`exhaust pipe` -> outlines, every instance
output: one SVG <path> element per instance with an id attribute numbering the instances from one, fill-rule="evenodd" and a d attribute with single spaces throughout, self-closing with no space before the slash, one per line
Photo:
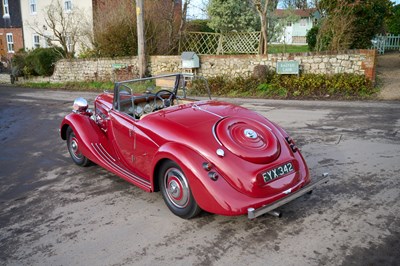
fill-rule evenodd
<path id="1" fill-rule="evenodd" d="M 271 211 L 266 214 L 268 214 L 275 217 L 281 218 L 282 217 L 282 213 L 283 212 L 279 211 L 273 210 L 275 211 Z"/>

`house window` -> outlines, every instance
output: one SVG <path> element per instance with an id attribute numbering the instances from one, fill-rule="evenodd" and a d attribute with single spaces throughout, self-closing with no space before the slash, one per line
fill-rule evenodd
<path id="1" fill-rule="evenodd" d="M 287 27 L 291 27 L 292 26 L 292 22 L 290 21 L 287 22 Z"/>
<path id="2" fill-rule="evenodd" d="M 14 46 L 13 35 L 12 33 L 8 33 L 6 34 L 7 44 L 8 52 L 10 53 L 14 53 Z"/>
<path id="3" fill-rule="evenodd" d="M 64 0 L 64 10 L 67 11 L 67 12 L 72 10 L 72 1 L 70 0 Z"/>
<path id="4" fill-rule="evenodd" d="M 9 7 L 8 0 L 3 0 L 3 17 L 9 17 Z"/>
<path id="5" fill-rule="evenodd" d="M 37 11 L 37 7 L 36 0 L 30 0 L 30 13 L 32 14 L 36 14 Z"/>
<path id="6" fill-rule="evenodd" d="M 40 46 L 40 36 L 36 34 L 34 35 L 33 36 L 33 47 L 35 48 L 39 48 Z"/>
<path id="7" fill-rule="evenodd" d="M 306 26 L 307 22 L 307 19 L 303 18 L 300 20 L 300 25 L 302 26 Z"/>

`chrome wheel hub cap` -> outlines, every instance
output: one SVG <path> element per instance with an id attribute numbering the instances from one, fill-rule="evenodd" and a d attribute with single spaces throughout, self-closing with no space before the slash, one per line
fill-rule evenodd
<path id="1" fill-rule="evenodd" d="M 179 169 L 175 168 L 169 168 L 165 174 L 165 180 L 164 184 L 166 193 L 169 200 L 175 207 L 179 208 L 183 208 L 187 206 L 189 202 L 190 196 L 190 192 L 186 178 L 183 173 Z"/>
<path id="2" fill-rule="evenodd" d="M 75 140 L 73 140 L 71 144 L 71 147 L 75 154 L 78 150 L 78 146 Z"/>
<path id="3" fill-rule="evenodd" d="M 75 136 L 71 139 L 70 144 L 70 148 L 72 156 L 73 156 L 77 159 L 81 159 L 82 157 L 82 155 L 80 151 L 79 150 L 78 142 L 76 138 L 75 137 Z"/>
<path id="4" fill-rule="evenodd" d="M 170 181 L 169 188 L 169 193 L 174 197 L 179 197 L 180 193 L 181 193 L 179 187 L 178 183 L 174 180 L 171 183 Z"/>

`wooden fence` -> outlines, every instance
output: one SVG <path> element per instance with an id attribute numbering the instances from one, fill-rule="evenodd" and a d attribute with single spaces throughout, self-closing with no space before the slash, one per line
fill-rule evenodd
<path id="1" fill-rule="evenodd" d="M 374 49 L 377 49 L 380 54 L 384 54 L 385 50 L 400 50 L 400 35 L 395 35 L 390 34 L 386 35 L 378 35 L 372 40 L 372 44 Z"/>
<path id="2" fill-rule="evenodd" d="M 238 32 L 221 34 L 219 33 L 191 32 L 187 32 L 183 37 L 182 41 L 180 45 L 180 52 L 187 51 L 192 51 L 196 53 L 201 55 L 224 54 L 259 54 L 261 33 L 259 32 Z"/>

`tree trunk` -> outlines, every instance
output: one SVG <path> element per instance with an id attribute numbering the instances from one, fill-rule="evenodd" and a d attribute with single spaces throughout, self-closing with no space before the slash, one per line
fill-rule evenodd
<path id="1" fill-rule="evenodd" d="M 144 5 L 143 0 L 136 0 L 136 7 L 137 27 L 138 49 L 138 60 L 139 76 L 142 78 L 146 76 L 146 69 L 147 63 L 146 65 L 145 48 L 144 27 Z"/>
<path id="2" fill-rule="evenodd" d="M 262 54 L 267 55 L 268 55 L 268 33 L 267 28 L 268 28 L 266 20 L 266 17 L 261 19 L 262 26 L 261 28 L 263 41 L 262 44 Z"/>
<path id="3" fill-rule="evenodd" d="M 269 3 L 269 0 L 265 0 L 264 5 L 263 7 L 261 1 L 262 0 L 253 0 L 253 2 L 259 14 L 261 22 L 262 43 L 262 45 L 261 53 L 268 56 L 268 24 L 267 15 Z"/>
<path id="4" fill-rule="evenodd" d="M 169 53 L 172 49 L 173 51 L 174 37 L 174 19 L 175 1 L 173 0 L 170 1 L 169 17 L 167 21 L 168 23 L 168 49 Z"/>

